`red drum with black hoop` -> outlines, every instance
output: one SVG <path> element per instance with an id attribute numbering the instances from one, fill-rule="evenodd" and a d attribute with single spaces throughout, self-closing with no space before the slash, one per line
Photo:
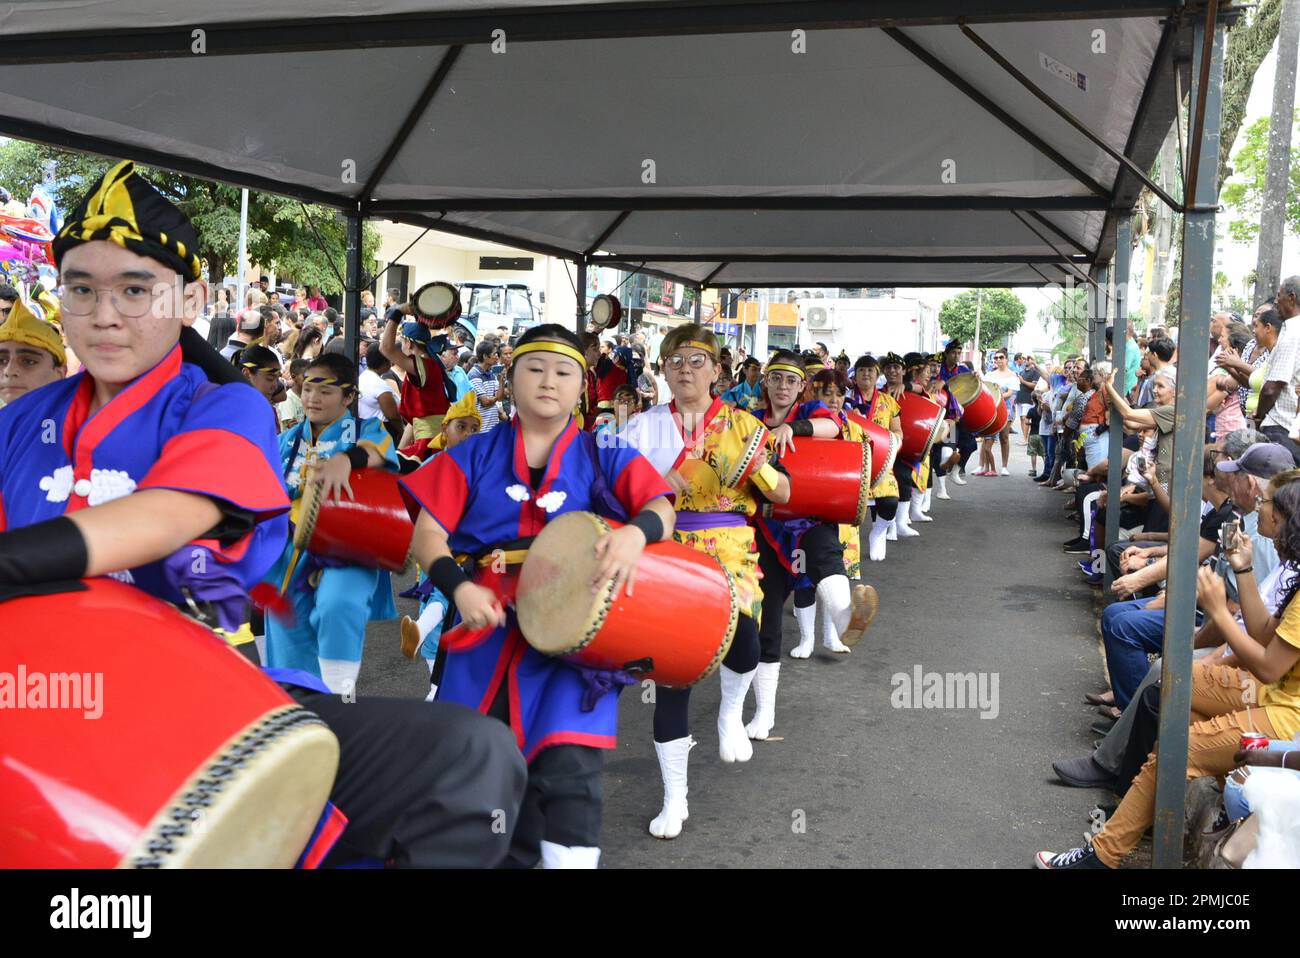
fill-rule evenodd
<path id="1" fill-rule="evenodd" d="M 815 518 L 826 522 L 859 525 L 865 521 L 869 508 L 870 490 L 873 483 L 872 452 L 870 443 L 808 437 L 794 439 L 794 449 L 781 458 L 780 463 L 790 475 L 791 497 L 788 503 L 763 505 L 763 514 L 773 519 Z"/>
<path id="2" fill-rule="evenodd" d="M 344 490 L 338 499 L 321 494 L 321 485 L 307 481 L 302 495 L 299 518 L 294 531 L 294 546 L 300 550 L 365 567 L 401 571 L 407 567 L 414 530 L 414 526 L 398 485 L 399 474 L 387 470 L 368 468 L 351 472 L 349 479 L 353 499 Z"/>
<path id="3" fill-rule="evenodd" d="M 846 415 L 862 428 L 869 440 L 872 471 L 871 483 L 873 487 L 881 482 L 891 471 L 902 443 L 902 439 L 890 430 L 879 425 L 856 411 L 846 410 Z"/>
<path id="4" fill-rule="evenodd" d="M 1008 425 L 1009 415 L 1007 404 L 1001 397 L 1001 388 L 994 384 L 986 383 L 984 387 L 996 405 L 994 421 L 984 430 L 980 433 L 981 437 L 997 436 Z"/>
<path id="5" fill-rule="evenodd" d="M 737 625 L 740 605 L 731 576 L 715 557 L 672 540 L 647 545 L 637 564 L 633 595 L 621 589 L 615 598 L 609 586 L 594 596 L 589 587 L 600 565 L 594 554 L 595 542 L 615 525 L 589 512 L 568 512 L 547 523 L 530 547 L 519 574 L 515 603 L 521 633 L 532 647 L 543 654 L 565 658 L 587 668 L 630 671 L 669 687 L 689 687 L 713 673 L 728 651 Z"/>
<path id="6" fill-rule="evenodd" d="M 948 392 L 962 408 L 961 425 L 976 435 L 982 435 L 993 425 L 998 416 L 997 407 L 1001 404 L 985 390 L 979 377 L 974 373 L 963 373 L 950 378 L 947 385 Z"/>
<path id="7" fill-rule="evenodd" d="M 918 463 L 924 460 L 943 428 L 944 408 L 931 400 L 912 392 L 905 392 L 899 400 L 903 439 L 898 455 L 905 462 Z"/>
<path id="8" fill-rule="evenodd" d="M 333 785 L 340 750 L 332 731 L 217 635 L 154 597 L 111 578 L 85 580 L 86 590 L 11 599 L 3 603 L 4 636 L 0 639 L 0 682 L 12 677 L 23 704 L 0 714 L 0 868 L 292 867 L 311 837 Z"/>

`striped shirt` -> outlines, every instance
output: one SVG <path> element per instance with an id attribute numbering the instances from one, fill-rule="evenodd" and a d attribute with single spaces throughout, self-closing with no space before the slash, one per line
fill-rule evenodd
<path id="1" fill-rule="evenodd" d="M 480 397 L 497 399 L 500 385 L 498 380 L 480 366 L 476 365 L 470 369 L 469 380 L 472 388 Z M 482 418 L 482 432 L 487 432 L 500 423 L 499 405 L 495 402 L 489 406 L 479 406 L 479 411 Z"/>

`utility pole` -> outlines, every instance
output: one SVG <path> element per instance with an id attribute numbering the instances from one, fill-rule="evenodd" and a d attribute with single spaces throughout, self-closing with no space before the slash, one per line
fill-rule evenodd
<path id="1" fill-rule="evenodd" d="M 972 360 L 978 364 L 978 372 L 982 375 L 984 371 L 984 364 L 980 356 L 981 317 L 982 315 L 982 287 L 977 290 L 977 310 L 975 322 L 974 344 Z"/>

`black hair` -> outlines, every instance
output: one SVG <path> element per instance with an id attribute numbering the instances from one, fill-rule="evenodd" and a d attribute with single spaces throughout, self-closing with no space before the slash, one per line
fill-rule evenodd
<path id="1" fill-rule="evenodd" d="M 1281 589 L 1283 597 L 1275 614 L 1280 618 L 1287 607 L 1300 589 L 1300 525 L 1300 484 L 1294 472 L 1290 471 L 1276 475 L 1271 482 L 1274 513 L 1278 520 L 1278 527 L 1273 539 L 1280 559 L 1285 563 Z"/>
<path id="2" fill-rule="evenodd" d="M 478 345 L 475 351 L 475 358 L 480 363 L 500 349 L 496 338 L 491 339 L 486 339 Z"/>
<path id="3" fill-rule="evenodd" d="M 860 369 L 869 368 L 879 368 L 879 361 L 872 354 L 864 354 L 858 358 L 854 364 L 853 368 L 855 372 Z"/>
<path id="4" fill-rule="evenodd" d="M 294 358 L 302 358 L 303 354 L 309 346 L 323 339 L 323 335 L 320 330 L 315 325 L 309 324 L 302 329 L 293 350 Z"/>
<path id="5" fill-rule="evenodd" d="M 310 362 L 307 369 L 321 368 L 328 370 L 338 381 L 340 386 L 355 390 L 358 379 L 358 365 L 343 353 L 324 353 Z"/>
<path id="6" fill-rule="evenodd" d="M 1269 308 L 1259 313 L 1256 320 L 1279 331 L 1281 330 L 1285 321 L 1282 319 L 1275 306 L 1269 306 Z"/>
<path id="7" fill-rule="evenodd" d="M 339 321 L 339 312 L 332 307 L 327 306 L 323 312 L 323 314 L 328 324 L 335 327 Z"/>
<path id="8" fill-rule="evenodd" d="M 295 376 L 305 372 L 311 365 L 313 361 L 302 358 L 295 358 L 290 361 L 289 366 L 290 375 Z"/>
<path id="9" fill-rule="evenodd" d="M 19 300 L 19 294 L 16 288 L 9 284 L 0 284 L 0 300 L 15 301 Z"/>
<path id="10" fill-rule="evenodd" d="M 1163 362 L 1169 362 L 1172 358 L 1176 348 L 1173 342 L 1166 338 L 1158 338 L 1148 342 L 1148 350 Z"/>
<path id="11" fill-rule="evenodd" d="M 241 351 L 239 365 L 243 368 L 247 368 L 251 364 L 252 368 L 260 369 L 273 366 L 278 370 L 280 366 L 280 360 L 277 354 L 265 346 L 257 345 L 248 347 Z"/>
<path id="12" fill-rule="evenodd" d="M 230 337 L 235 333 L 235 318 L 229 314 L 215 317 L 211 320 L 207 336 L 208 343 L 219 350 L 225 346 Z"/>
<path id="13" fill-rule="evenodd" d="M 1109 326 L 1105 328 L 1105 340 L 1109 343 L 1113 343 L 1114 326 Z"/>
<path id="14" fill-rule="evenodd" d="M 557 340 L 572 347 L 580 353 L 585 352 L 583 344 L 575 333 L 567 327 L 557 323 L 546 323 L 533 327 L 520 336 L 515 345 L 516 350 L 527 343 L 539 340 Z"/>
<path id="15" fill-rule="evenodd" d="M 366 352 L 366 359 L 367 369 L 378 373 L 382 373 L 391 367 L 391 361 L 373 342 Z"/>

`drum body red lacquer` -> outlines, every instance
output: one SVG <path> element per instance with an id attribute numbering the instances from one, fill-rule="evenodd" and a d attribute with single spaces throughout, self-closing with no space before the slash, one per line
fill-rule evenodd
<path id="1" fill-rule="evenodd" d="M 589 512 L 570 512 L 548 523 L 532 543 L 519 574 L 516 607 L 521 632 L 532 647 L 545 654 L 565 658 L 591 669 L 634 671 L 667 687 L 691 687 L 712 673 L 730 648 L 741 607 L 730 575 L 716 558 L 671 540 L 648 545 L 637 564 L 633 596 L 621 589 L 615 598 L 608 586 L 595 596 L 589 587 L 599 565 L 593 552 L 597 539 L 615 526 Z"/>
<path id="2" fill-rule="evenodd" d="M 996 405 L 994 421 L 979 434 L 983 437 L 997 436 L 1007 426 L 1009 419 L 1009 413 L 1006 402 L 1001 398 L 1001 391 L 999 387 L 993 384 L 985 383 L 984 387 Z"/>
<path id="3" fill-rule="evenodd" d="M 291 867 L 307 843 L 329 796 L 338 762 L 338 743 L 329 729 L 216 634 L 133 587 L 105 578 L 85 581 L 89 590 L 7 600 L 0 612 L 0 844 L 0 867 Z"/>
<path id="4" fill-rule="evenodd" d="M 892 469 L 902 443 L 901 438 L 888 429 L 879 425 L 856 411 L 846 410 L 846 415 L 862 428 L 869 440 L 872 471 L 871 483 L 874 488 Z"/>
<path id="5" fill-rule="evenodd" d="M 963 373 L 950 378 L 947 385 L 948 392 L 962 408 L 960 423 L 971 432 L 977 435 L 982 435 L 993 426 L 998 417 L 997 407 L 1001 404 L 985 390 L 979 377 L 973 373 Z"/>
<path id="6" fill-rule="evenodd" d="M 903 440 L 898 456 L 905 462 L 918 463 L 924 460 L 943 428 L 944 408 L 930 399 L 911 392 L 905 392 L 899 400 Z"/>
<path id="7" fill-rule="evenodd" d="M 406 567 L 413 537 L 414 526 L 398 486 L 399 474 L 383 469 L 364 469 L 351 472 L 349 482 L 355 498 L 349 499 L 345 491 L 339 499 L 319 495 L 319 485 L 309 482 L 304 489 L 299 520 L 294 533 L 294 545 L 299 549 L 342 561 L 373 568 L 400 571 Z"/>
<path id="8" fill-rule="evenodd" d="M 801 437 L 795 440 L 795 447 L 781 458 L 780 462 L 790 475 L 791 497 L 787 503 L 763 505 L 764 515 L 777 519 L 816 518 L 827 522 L 861 525 L 868 514 L 872 475 L 871 444 L 844 440 Z"/>

